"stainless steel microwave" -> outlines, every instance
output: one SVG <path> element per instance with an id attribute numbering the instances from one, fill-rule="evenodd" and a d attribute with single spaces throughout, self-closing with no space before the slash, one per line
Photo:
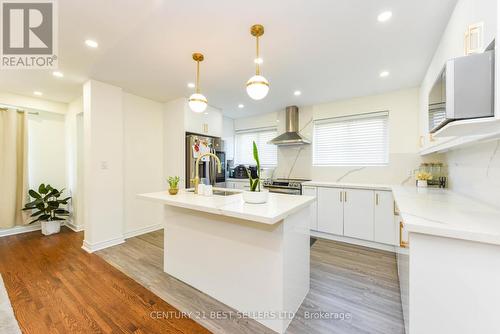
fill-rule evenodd
<path id="1" fill-rule="evenodd" d="M 429 95 L 429 129 L 432 134 L 450 122 L 458 120 L 487 117 L 494 117 L 494 51 L 487 51 L 480 54 L 475 54 L 448 60 L 446 64 L 432 88 Z"/>

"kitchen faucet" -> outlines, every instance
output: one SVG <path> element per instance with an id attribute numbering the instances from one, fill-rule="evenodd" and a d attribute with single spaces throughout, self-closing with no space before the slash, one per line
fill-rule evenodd
<path id="1" fill-rule="evenodd" d="M 207 152 L 199 156 L 196 161 L 195 166 L 195 178 L 191 180 L 194 184 L 194 193 L 198 195 L 198 186 L 200 182 L 199 173 L 199 163 L 202 157 L 207 156 L 211 156 L 215 158 L 217 164 L 218 170 L 217 168 L 218 173 L 221 173 L 222 167 L 220 159 L 215 154 Z"/>

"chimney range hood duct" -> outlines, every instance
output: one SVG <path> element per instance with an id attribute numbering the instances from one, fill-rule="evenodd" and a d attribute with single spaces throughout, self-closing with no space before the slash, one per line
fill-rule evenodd
<path id="1" fill-rule="evenodd" d="M 298 112 L 299 110 L 297 106 L 287 106 L 286 109 L 286 132 L 282 134 L 268 142 L 269 144 L 273 144 L 281 146 L 288 145 L 299 145 L 310 144 L 310 140 L 302 136 L 299 132 L 299 125 L 298 121 L 299 117 Z"/>

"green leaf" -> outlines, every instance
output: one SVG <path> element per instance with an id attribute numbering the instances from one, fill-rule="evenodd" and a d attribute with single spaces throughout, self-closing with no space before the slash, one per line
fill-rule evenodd
<path id="1" fill-rule="evenodd" d="M 31 189 L 29 191 L 29 195 L 33 198 L 37 199 L 41 199 L 42 198 L 40 194 L 35 191 Z"/>
<path id="2" fill-rule="evenodd" d="M 44 215 L 39 215 L 41 216 L 37 219 L 44 221 L 48 220 L 51 216 L 47 214 L 42 214 Z"/>
<path id="3" fill-rule="evenodd" d="M 70 212 L 64 209 L 57 209 L 53 211 L 55 212 L 53 213 L 60 214 L 69 214 Z"/>
<path id="4" fill-rule="evenodd" d="M 50 220 L 55 221 L 64 221 L 65 219 L 58 217 L 54 217 Z"/>
<path id="5" fill-rule="evenodd" d="M 61 200 L 58 200 L 59 203 L 63 204 L 67 204 L 67 201 L 71 199 L 71 197 L 67 197 Z"/>
<path id="6" fill-rule="evenodd" d="M 46 194 L 47 192 L 47 190 L 45 184 L 43 184 L 43 183 L 39 185 L 38 192 L 41 194 Z"/>
<path id="7" fill-rule="evenodd" d="M 30 217 L 35 217 L 40 215 L 44 213 L 44 211 L 38 211 L 32 214 L 31 215 Z"/>

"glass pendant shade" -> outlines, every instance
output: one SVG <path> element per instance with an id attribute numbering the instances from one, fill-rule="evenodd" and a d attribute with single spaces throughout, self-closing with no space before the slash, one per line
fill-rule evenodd
<path id="1" fill-rule="evenodd" d="M 252 99 L 256 100 L 260 100 L 266 97 L 269 91 L 269 83 L 266 78 L 260 75 L 254 75 L 247 81 L 246 88 L 248 94 Z"/>
<path id="2" fill-rule="evenodd" d="M 198 93 L 194 93 L 189 97 L 188 104 L 190 108 L 193 112 L 200 113 L 205 111 L 207 107 L 208 103 L 207 98 L 203 95 Z"/>

